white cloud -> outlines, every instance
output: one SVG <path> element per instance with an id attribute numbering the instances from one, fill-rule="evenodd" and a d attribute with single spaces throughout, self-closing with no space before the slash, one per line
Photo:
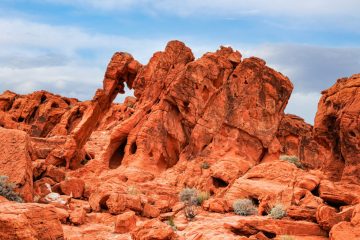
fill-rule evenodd
<path id="1" fill-rule="evenodd" d="M 57 26 L 29 21 L 24 19 L 15 18 L 0 18 L 0 28 L 2 33 L 0 37 L 0 92 L 8 89 L 24 94 L 43 89 L 66 96 L 78 98 L 82 100 L 90 99 L 97 88 L 101 87 L 103 75 L 107 64 L 112 54 L 116 51 L 126 51 L 145 64 L 153 53 L 163 49 L 169 39 L 133 39 L 115 35 L 94 34 L 77 27 Z M 285 111 L 301 116 L 312 124 L 316 109 L 320 91 L 332 85 L 337 78 L 351 75 L 360 71 L 360 48 L 327 48 L 322 46 L 273 44 L 263 45 L 251 45 L 234 42 L 229 44 L 235 49 L 239 49 L 245 56 L 254 55 L 265 59 L 270 66 L 288 76 L 294 82 L 295 90 Z M 198 58 L 207 51 L 213 51 L 217 49 L 217 43 L 213 41 L 204 41 L 200 39 L 182 38 Z M 125 96 L 121 96 L 116 99 L 120 102 Z"/>
<path id="2" fill-rule="evenodd" d="M 24 19 L 4 18 L 0 18 L 0 28 L 2 33 L 0 37 L 0 92 L 7 90 L 11 90 L 21 94 L 25 94 L 37 90 L 44 89 L 59 94 L 71 97 L 76 97 L 82 100 L 91 99 L 96 89 L 101 87 L 104 72 L 107 64 L 112 55 L 116 51 L 125 51 L 130 53 L 137 59 L 146 63 L 147 61 L 155 51 L 162 49 L 166 41 L 147 39 L 132 39 L 115 35 L 93 34 L 85 31 L 79 28 L 66 26 L 57 26 L 29 21 Z M 90 53 L 91 57 L 86 55 Z"/>
<path id="3" fill-rule="evenodd" d="M 255 47 L 251 47 L 247 54 L 258 56 L 266 60 L 268 65 L 288 76 L 293 82 L 295 86 L 295 91 L 300 92 L 319 92 L 329 87 L 335 83 L 336 79 L 349 76 L 360 71 L 360 47 L 325 47 L 313 45 L 291 44 L 268 44 Z"/>
<path id="4" fill-rule="evenodd" d="M 300 92 L 293 92 L 290 98 L 287 106 L 285 112 L 297 115 L 303 118 L 307 122 L 311 124 L 315 123 L 314 122 L 314 118 L 317 111 L 317 105 L 321 96 L 321 94 L 317 92 L 310 92 L 306 93 Z"/>

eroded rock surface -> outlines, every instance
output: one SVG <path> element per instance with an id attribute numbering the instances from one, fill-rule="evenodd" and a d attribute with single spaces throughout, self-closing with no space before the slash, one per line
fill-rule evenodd
<path id="1" fill-rule="evenodd" d="M 360 74 L 338 80 L 336 84 L 322 93 L 314 127 L 295 115 L 283 113 L 293 88 L 289 79 L 266 65 L 265 61 L 255 57 L 243 59 L 241 54 L 228 46 L 195 59 L 191 50 L 182 42 L 170 41 L 164 51 L 156 52 L 147 65 L 142 65 L 127 53 L 115 53 L 106 69 L 102 89 L 97 90 L 92 100 L 82 102 L 40 91 L 27 95 L 20 95 L 7 91 L 0 95 L 0 172 L 17 185 L 16 189 L 26 201 L 38 202 L 43 204 L 15 204 L 1 197 L 0 219 L 7 227 L 0 227 L 1 239 L 168 239 L 282 239 L 287 235 L 295 239 L 347 239 L 358 239 L 360 191 L 359 172 L 360 136 L 359 122 L 360 104 Z M 189 203 L 179 203 L 179 194 L 185 187 L 194 188 L 200 197 L 192 200 L 199 205 L 193 207 L 193 220 L 185 213 Z M 242 198 L 250 199 L 257 210 L 256 216 L 238 216 L 234 214 L 233 203 Z M 124 93 L 125 84 L 134 91 L 135 97 L 127 97 L 124 103 L 113 103 L 116 95 Z M 279 219 L 272 219 L 271 209 L 280 203 L 286 213 Z"/>

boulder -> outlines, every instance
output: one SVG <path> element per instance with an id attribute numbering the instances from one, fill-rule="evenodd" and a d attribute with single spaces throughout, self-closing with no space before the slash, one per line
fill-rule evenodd
<path id="1" fill-rule="evenodd" d="M 324 229 L 328 231 L 336 224 L 343 221 L 350 221 L 354 208 L 348 208 L 343 211 L 339 212 L 334 208 L 326 205 L 322 205 L 320 206 L 319 206 L 316 212 L 316 219 L 319 225 Z"/>
<path id="2" fill-rule="evenodd" d="M 60 183 L 60 189 L 63 194 L 71 196 L 74 198 L 81 198 L 83 195 L 85 187 L 85 183 L 84 180 L 77 178 L 69 178 L 65 180 L 61 182 Z"/>
<path id="3" fill-rule="evenodd" d="M 148 239 L 159 240 L 171 240 L 176 239 L 176 235 L 172 228 L 168 225 L 156 219 L 151 220 L 147 221 L 144 222 L 131 232 L 132 238 L 135 240 L 144 240 Z"/>
<path id="4" fill-rule="evenodd" d="M 278 220 L 265 217 L 257 216 L 255 217 L 240 217 L 232 223 L 224 223 L 225 228 L 229 229 L 236 232 L 240 235 L 250 236 L 258 233 L 259 232 L 267 233 L 268 236 L 274 237 L 278 235 L 284 235 L 307 236 L 327 236 L 327 232 L 320 228 L 318 224 L 304 221 Z"/>
<path id="5" fill-rule="evenodd" d="M 84 208 L 80 207 L 78 207 L 71 211 L 69 218 L 70 222 L 76 225 L 82 225 L 85 221 L 86 216 L 86 212 Z"/>
<path id="6" fill-rule="evenodd" d="M 10 202 L 0 203 L 0 239 L 7 240 L 31 240 L 40 239 L 47 240 L 64 239 L 63 230 L 60 222 L 58 218 L 56 209 L 53 206 L 29 203 L 21 204 Z"/>
<path id="7" fill-rule="evenodd" d="M 348 222 L 342 221 L 344 222 L 340 222 L 333 226 L 329 234 L 329 239 L 332 240 L 343 240 L 356 239 L 360 239 L 360 226 L 355 226 Z"/>
<path id="8" fill-rule="evenodd" d="M 142 214 L 144 217 L 151 218 L 157 218 L 160 214 L 160 210 L 156 207 L 148 203 L 145 203 L 144 206 Z"/>
<path id="9" fill-rule="evenodd" d="M 202 205 L 203 208 L 208 211 L 220 213 L 225 213 L 230 211 L 230 207 L 226 200 L 219 198 L 210 198 L 212 199 L 205 200 Z"/>
<path id="10" fill-rule="evenodd" d="M 33 200 L 32 160 L 30 156 L 31 147 L 30 146 L 30 140 L 28 136 L 24 131 L 9 129 L 0 128 L 0 175 L 8 177 L 7 182 L 16 184 L 15 189 L 25 201 L 29 202 Z"/>
<path id="11" fill-rule="evenodd" d="M 135 212 L 131 211 L 127 211 L 129 212 L 126 212 L 117 216 L 115 224 L 115 231 L 113 232 L 122 234 L 125 233 L 130 232 L 136 228 L 136 217 Z"/>
<path id="12" fill-rule="evenodd" d="M 333 182 L 328 180 L 324 180 L 320 182 L 319 189 L 319 195 L 324 201 L 338 205 L 342 206 L 360 203 L 360 186 L 357 184 L 352 184 L 341 182 Z"/>

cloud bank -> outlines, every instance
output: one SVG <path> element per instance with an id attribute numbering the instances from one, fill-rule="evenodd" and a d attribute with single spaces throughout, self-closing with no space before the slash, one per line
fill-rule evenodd
<path id="1" fill-rule="evenodd" d="M 0 28 L 2 32 L 0 36 L 0 91 L 9 90 L 24 94 L 43 89 L 59 94 L 84 100 L 91 98 L 97 88 L 101 87 L 104 71 L 109 60 L 115 51 L 127 51 L 143 63 L 147 62 L 154 52 L 164 49 L 166 42 L 172 39 L 146 39 L 132 38 L 116 35 L 93 33 L 78 27 L 74 27 L 46 24 L 19 18 L 0 18 Z M 348 76 L 355 73 L 360 72 L 360 48 L 325 47 L 314 45 L 292 44 L 276 44 L 254 45 L 234 42 L 230 45 L 242 52 L 244 56 L 257 56 L 266 60 L 268 65 L 288 76 L 296 87 L 285 112 L 293 113 L 299 115 L 309 122 L 313 123 L 320 91 L 331 86 L 337 78 Z M 198 58 L 206 51 L 215 51 L 219 45 L 210 41 L 206 42 L 186 39 L 178 39 L 185 42 L 194 52 Z M 117 99 L 121 101 L 124 96 Z"/>

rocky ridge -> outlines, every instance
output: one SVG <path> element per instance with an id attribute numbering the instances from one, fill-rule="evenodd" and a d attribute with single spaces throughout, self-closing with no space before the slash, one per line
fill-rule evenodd
<path id="1" fill-rule="evenodd" d="M 106 70 L 102 89 L 97 90 L 92 100 L 83 102 L 41 91 L 26 95 L 20 95 L 7 91 L 0 95 L 0 175 L 5 175 L 16 185 L 15 189 L 27 203 L 14 203 L 1 198 L 0 214 L 0 239 L 245 239 L 360 239 L 359 211 L 360 207 L 360 74 L 338 80 L 332 87 L 322 93 L 313 127 L 298 116 L 283 113 L 294 86 L 287 77 L 268 67 L 264 61 L 255 57 L 243 59 L 238 51 L 225 46 L 196 60 L 189 48 L 179 41 L 170 41 L 163 52 L 156 52 L 147 65 L 142 65 L 128 53 L 115 53 Z M 195 209 L 196 217 L 190 221 L 185 214 L 186 204 L 179 201 L 179 193 L 186 188 L 192 188 L 209 195 Z M 234 202 L 242 198 L 251 199 L 258 212 L 251 216 L 234 215 Z M 123 104 L 114 104 L 115 95 L 124 93 L 125 84 L 134 91 L 135 97 L 128 97 Z M 276 204 L 281 204 L 286 211 L 286 216 L 277 220 L 268 215 Z M 36 224 L 39 220 L 44 226 Z"/>

